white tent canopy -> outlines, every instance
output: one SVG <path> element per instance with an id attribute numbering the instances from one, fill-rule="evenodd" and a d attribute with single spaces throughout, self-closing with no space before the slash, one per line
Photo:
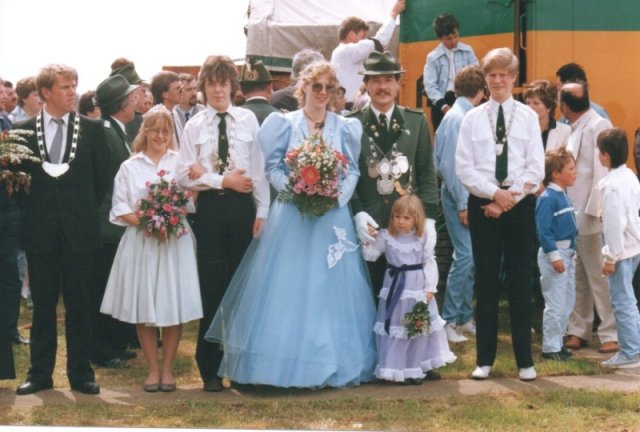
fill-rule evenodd
<path id="1" fill-rule="evenodd" d="M 290 71 L 291 57 L 301 49 L 310 48 L 320 50 L 328 60 L 338 43 L 338 31 L 340 23 L 348 16 L 357 16 L 368 22 L 373 33 L 389 16 L 395 0 L 326 0 L 322 1 L 296 0 L 250 0 L 246 55 L 250 57 L 261 59 L 269 69 L 277 71 Z M 397 52 L 397 29 L 389 48 L 393 53 Z"/>

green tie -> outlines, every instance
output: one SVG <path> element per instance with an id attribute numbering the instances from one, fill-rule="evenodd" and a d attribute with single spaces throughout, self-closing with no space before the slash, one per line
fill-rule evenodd
<path id="1" fill-rule="evenodd" d="M 220 121 L 218 127 L 218 155 L 220 163 L 220 173 L 224 172 L 224 167 L 226 167 L 228 156 L 228 140 L 226 130 L 226 118 L 227 112 L 218 113 L 216 114 L 220 117 Z"/>
<path id="2" fill-rule="evenodd" d="M 385 147 L 383 149 L 386 153 L 386 144 L 388 132 L 388 125 L 386 116 L 384 113 L 380 113 L 379 116 L 379 121 L 380 131 L 379 131 L 381 147 Z"/>
<path id="3" fill-rule="evenodd" d="M 508 149 L 507 140 L 505 136 L 505 122 L 503 108 L 500 104 L 496 126 L 496 136 L 497 140 L 496 145 L 500 143 L 504 144 L 502 153 L 496 156 L 496 163 L 495 176 L 500 185 L 507 178 L 508 172 Z"/>

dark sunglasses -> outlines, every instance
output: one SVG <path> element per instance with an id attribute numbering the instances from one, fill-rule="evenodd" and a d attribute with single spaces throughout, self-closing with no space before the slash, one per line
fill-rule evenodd
<path id="1" fill-rule="evenodd" d="M 336 86 L 331 84 L 326 85 L 322 86 L 324 85 L 320 83 L 315 83 L 311 85 L 311 88 L 313 92 L 318 93 L 322 91 L 323 89 L 328 93 L 330 94 L 335 92 L 336 90 Z"/>

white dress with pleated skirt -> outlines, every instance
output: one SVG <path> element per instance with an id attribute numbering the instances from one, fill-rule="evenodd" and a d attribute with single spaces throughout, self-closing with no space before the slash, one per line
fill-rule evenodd
<path id="1" fill-rule="evenodd" d="M 173 326 L 202 318 L 202 309 L 196 261 L 195 239 L 189 227 L 189 232 L 179 238 L 171 236 L 165 241 L 160 241 L 154 236 L 147 237 L 142 229 L 132 226 L 128 226 L 120 242 L 111 271 L 100 311 L 124 322 L 161 327 Z M 154 183 L 159 181 L 158 172 L 164 170 L 166 180 L 171 181 L 176 173 L 178 157 L 176 152 L 168 150 L 157 166 L 143 153 L 137 153 L 122 164 L 115 180 L 110 221 L 115 224 L 126 225 L 118 216 L 136 212 L 140 200 L 147 195 L 146 182 Z"/>

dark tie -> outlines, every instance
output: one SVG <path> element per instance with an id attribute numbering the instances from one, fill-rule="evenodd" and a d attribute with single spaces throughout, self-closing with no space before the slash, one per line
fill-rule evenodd
<path id="1" fill-rule="evenodd" d="M 185 123 L 188 122 L 189 119 L 191 115 L 190 112 L 185 112 L 184 115 L 185 119 Z"/>
<path id="2" fill-rule="evenodd" d="M 218 125 L 218 155 L 220 162 L 221 167 L 220 172 L 224 171 L 224 167 L 226 166 L 228 157 L 228 141 L 226 129 L 226 117 L 227 113 L 216 113 L 220 117 L 220 121 Z"/>
<path id="3" fill-rule="evenodd" d="M 380 137 L 380 143 L 386 143 L 386 140 L 388 132 L 388 125 L 386 116 L 384 113 L 380 113 L 379 116 L 379 121 L 380 129 L 379 133 Z"/>
<path id="4" fill-rule="evenodd" d="M 504 143 L 503 149 L 501 154 L 496 156 L 496 165 L 495 176 L 500 184 L 507 178 L 508 172 L 508 147 L 505 135 L 505 122 L 503 108 L 500 104 L 496 126 L 496 133 L 497 143 Z"/>
<path id="5" fill-rule="evenodd" d="M 55 118 L 51 120 L 56 123 L 58 126 L 57 130 L 53 138 L 49 153 L 49 158 L 52 163 L 56 164 L 60 163 L 62 153 L 63 143 L 63 134 L 64 120 Z"/>

